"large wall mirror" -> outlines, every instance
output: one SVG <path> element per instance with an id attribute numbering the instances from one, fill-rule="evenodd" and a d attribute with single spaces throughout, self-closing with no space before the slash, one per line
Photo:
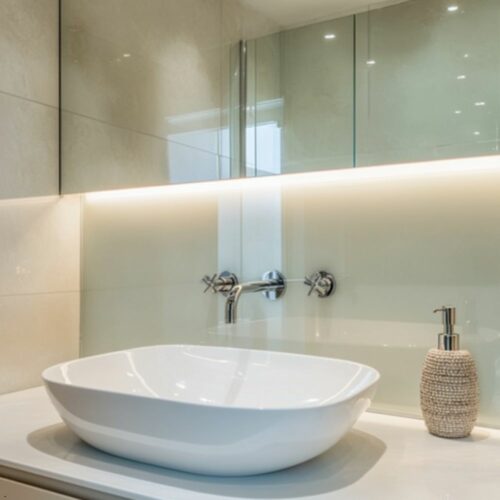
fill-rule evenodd
<path id="1" fill-rule="evenodd" d="M 363 0 L 100 0 L 62 0 L 61 30 L 62 46 L 62 192 L 80 192 L 365 166 L 499 153 L 500 86 L 500 5 L 497 0 L 411 0 L 379 4 Z"/>

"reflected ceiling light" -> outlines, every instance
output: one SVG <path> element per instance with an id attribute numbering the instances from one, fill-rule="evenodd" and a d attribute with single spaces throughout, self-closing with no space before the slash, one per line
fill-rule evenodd
<path id="1" fill-rule="evenodd" d="M 479 131 L 475 131 L 474 134 L 475 136 L 479 136 L 480 134 L 480 132 Z"/>
<path id="2" fill-rule="evenodd" d="M 124 53 L 123 56 L 124 58 L 128 58 L 132 56 L 131 55 L 130 53 Z"/>
<path id="3" fill-rule="evenodd" d="M 332 33 L 331 33 L 324 35 L 324 39 L 327 40 L 332 40 L 336 38 L 336 35 Z"/>
<path id="4" fill-rule="evenodd" d="M 466 79 L 466 75 L 458 75 L 457 78 L 457 80 L 464 80 Z"/>
<path id="5" fill-rule="evenodd" d="M 462 114 L 462 111 L 460 110 L 455 110 L 455 112 L 454 113 L 458 115 Z"/>
<path id="6" fill-rule="evenodd" d="M 448 12 L 454 12 L 458 11 L 459 8 L 458 5 L 451 5 L 447 7 Z"/>
<path id="7" fill-rule="evenodd" d="M 465 53 L 464 56 L 464 58 L 469 58 L 469 54 L 467 53 Z"/>
<path id="8" fill-rule="evenodd" d="M 375 65 L 376 63 L 376 61 L 372 59 L 370 60 L 369 60 L 365 63 L 368 65 Z"/>
<path id="9" fill-rule="evenodd" d="M 477 101 L 479 102 L 475 102 L 475 106 L 480 107 L 482 107 L 486 105 L 486 102 L 482 101 Z"/>

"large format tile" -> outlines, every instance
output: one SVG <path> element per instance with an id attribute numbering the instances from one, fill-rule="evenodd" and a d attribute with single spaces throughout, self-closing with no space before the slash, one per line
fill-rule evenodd
<path id="1" fill-rule="evenodd" d="M 230 97 L 232 68 L 231 50 L 239 40 L 269 32 L 276 25 L 237 0 L 143 0 L 111 0 L 104 2 L 88 2 L 80 0 L 63 0 L 62 5 L 63 30 L 62 103 L 65 114 L 63 121 L 64 177 L 63 192 L 79 192 L 225 178 L 228 174 L 226 166 L 231 155 L 235 156 L 235 144 L 229 144 L 230 115 L 235 103 Z M 188 165 L 173 168 L 172 163 Z M 193 149 L 182 149 L 182 145 Z"/>
<path id="2" fill-rule="evenodd" d="M 58 104 L 58 0 L 0 0 L 0 91 L 5 92 L 54 106 Z"/>
<path id="3" fill-rule="evenodd" d="M 66 112 L 63 115 L 62 193 L 76 193 L 116 189 L 221 179 L 225 174 L 221 173 L 223 158 L 197 147 L 192 147 L 115 126 L 89 118 Z"/>
<path id="4" fill-rule="evenodd" d="M 221 118 L 221 78 L 226 77 L 221 72 L 222 47 L 220 0 L 161 0 L 88 2 L 77 0 L 64 0 L 63 5 L 63 109 L 101 120 L 120 127 L 166 139 L 175 137 L 177 141 L 189 145 L 196 145 L 196 139 L 189 135 L 219 130 Z M 218 136 L 205 146 L 209 152 L 218 153 Z"/>
<path id="5" fill-rule="evenodd" d="M 0 199 L 7 198 L 52 195 L 58 193 L 58 113 L 57 108 L 44 105 L 0 93 Z"/>
<path id="6" fill-rule="evenodd" d="M 78 356 L 79 304 L 79 292 L 74 293 L 21 295 L 0 297 L 0 341 L 2 345 L 0 352 L 0 393 L 12 392 L 41 384 L 41 371 L 49 366 Z"/>
<path id="7" fill-rule="evenodd" d="M 80 199 L 74 195 L 61 198 L 56 197 L 7 200 L 0 201 L 0 233 L 2 237 L 2 245 L 0 245 L 0 296 L 9 295 L 72 291 L 79 291 L 80 233 Z"/>

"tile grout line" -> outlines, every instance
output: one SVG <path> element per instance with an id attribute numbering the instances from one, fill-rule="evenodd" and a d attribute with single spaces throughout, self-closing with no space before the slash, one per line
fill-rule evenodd
<path id="1" fill-rule="evenodd" d="M 63 188 L 62 183 L 62 25 L 61 27 L 62 19 L 62 0 L 58 0 L 58 5 L 58 75 L 58 149 L 58 189 L 59 195 L 63 195 L 62 188 Z"/>
<path id="2" fill-rule="evenodd" d="M 50 104 L 33 99 L 23 96 L 18 95 L 13 93 L 2 90 L 0 90 L 0 95 L 1 95 L 28 102 L 42 106 L 52 109 L 58 109 L 58 107 L 59 106 Z"/>
<path id="3" fill-rule="evenodd" d="M 81 290 L 68 290 L 64 291 L 53 291 L 41 292 L 7 293 L 0 293 L 0 299 L 8 298 L 23 297 L 37 296 L 48 295 L 57 295 L 76 294 L 80 294 Z"/>
<path id="4" fill-rule="evenodd" d="M 194 150 L 200 152 L 211 155 L 216 156 L 230 160 L 230 157 L 215 152 L 200 148 L 188 145 L 180 142 L 174 141 L 165 137 L 137 130 L 114 124 L 105 120 L 86 115 L 78 112 L 66 110 L 61 109 L 61 114 L 65 113 L 106 125 L 113 128 L 137 134 L 143 136 L 158 140 L 163 142 L 173 144 Z M 214 130 L 218 130 L 216 127 Z"/>

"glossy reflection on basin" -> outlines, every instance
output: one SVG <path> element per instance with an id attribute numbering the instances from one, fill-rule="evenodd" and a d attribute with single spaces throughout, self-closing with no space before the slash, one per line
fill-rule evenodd
<path id="1" fill-rule="evenodd" d="M 66 424 L 83 440 L 99 449 L 120 456 L 170 468 L 210 475 L 251 475 L 287 468 L 317 456 L 331 447 L 349 430 L 363 411 L 370 405 L 379 376 L 376 370 L 361 364 L 329 358 L 254 350 L 199 346 L 162 345 L 134 349 L 85 358 L 57 365 L 44 371 L 43 378 L 52 401 Z"/>

